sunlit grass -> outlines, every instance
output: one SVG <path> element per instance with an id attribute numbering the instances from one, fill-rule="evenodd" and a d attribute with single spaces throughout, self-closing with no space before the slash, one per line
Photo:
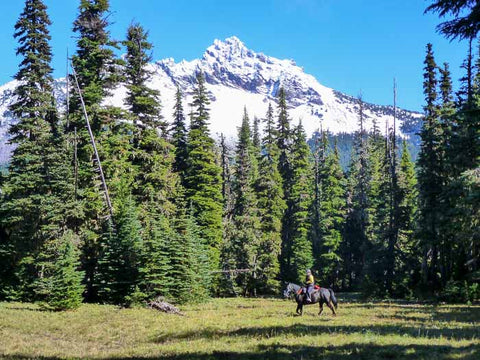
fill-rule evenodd
<path id="1" fill-rule="evenodd" d="M 129 358 L 206 359 L 341 359 L 349 357 L 364 359 L 480 359 L 480 330 L 477 325 L 480 318 L 480 306 L 443 305 L 439 306 L 399 303 L 371 303 L 341 302 L 341 295 L 337 318 L 333 317 L 328 308 L 319 318 L 317 306 L 307 306 L 303 317 L 294 316 L 295 306 L 294 302 L 275 299 L 215 299 L 205 304 L 187 306 L 182 309 L 187 316 L 169 315 L 146 309 L 120 309 L 112 306 L 96 305 L 83 305 L 79 310 L 70 312 L 55 312 L 41 311 L 36 305 L 15 303 L 0 303 L 0 356 L 16 359 L 34 357 L 46 359 L 67 358 Z"/>

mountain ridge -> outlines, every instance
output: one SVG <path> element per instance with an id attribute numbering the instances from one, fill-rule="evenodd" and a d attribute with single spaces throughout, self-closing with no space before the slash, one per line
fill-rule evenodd
<path id="1" fill-rule="evenodd" d="M 162 112 L 165 119 L 171 122 L 176 88 L 177 84 L 185 94 L 184 103 L 185 111 L 188 115 L 197 72 L 202 71 L 205 75 L 207 89 L 210 95 L 211 102 L 210 106 L 211 112 L 210 127 L 212 134 L 225 133 L 227 137 L 234 138 L 241 121 L 244 105 L 251 116 L 264 117 L 269 103 L 274 103 L 278 90 L 281 86 L 285 87 L 291 117 L 294 122 L 302 121 L 308 135 L 312 135 L 319 127 L 334 133 L 344 132 L 351 133 L 357 129 L 357 114 L 358 102 L 356 98 L 320 84 L 312 75 L 308 74 L 291 59 L 278 59 L 247 48 L 243 42 L 234 35 L 222 41 L 217 39 L 206 49 L 201 58 L 190 61 L 183 60 L 177 63 L 172 57 L 160 60 L 148 65 L 153 74 L 149 82 L 150 86 L 160 91 L 163 108 Z M 7 128 L 15 122 L 7 107 L 13 102 L 13 90 L 17 83 L 13 81 L 0 87 L 0 163 L 7 161 L 12 148 L 7 142 Z M 377 120 L 380 130 L 393 123 L 393 106 L 388 106 L 365 103 L 366 128 L 371 128 L 373 119 Z M 400 135 L 411 136 L 418 130 L 421 113 L 397 108 L 397 129 Z M 112 95 L 104 103 L 123 107 L 126 90 L 125 86 L 121 85 L 113 91 Z M 56 79 L 55 95 L 61 108 L 65 102 L 65 79 Z"/>

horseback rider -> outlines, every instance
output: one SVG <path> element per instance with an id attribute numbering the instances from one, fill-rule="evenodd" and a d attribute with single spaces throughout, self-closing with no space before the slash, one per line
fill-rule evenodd
<path id="1" fill-rule="evenodd" d="M 306 274 L 305 286 L 306 290 L 305 292 L 306 296 L 306 302 L 309 303 L 311 302 L 311 292 L 313 291 L 314 285 L 314 278 L 310 269 L 307 269 Z"/>

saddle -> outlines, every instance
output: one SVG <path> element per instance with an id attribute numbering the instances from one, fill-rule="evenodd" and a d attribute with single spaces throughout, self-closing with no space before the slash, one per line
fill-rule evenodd
<path id="1" fill-rule="evenodd" d="M 301 287 L 297 292 L 298 295 L 301 295 L 304 291 L 305 287 Z M 318 285 L 314 285 L 313 293 L 314 292 L 319 290 L 322 288 Z"/>

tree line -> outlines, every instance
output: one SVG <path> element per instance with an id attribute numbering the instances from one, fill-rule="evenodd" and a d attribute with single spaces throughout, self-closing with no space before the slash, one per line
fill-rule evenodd
<path id="1" fill-rule="evenodd" d="M 342 170 L 337 144 L 329 144 L 329 134 L 322 132 L 309 144 L 301 122 L 294 126 L 288 112 L 288 94 L 282 87 L 264 117 L 251 119 L 246 108 L 243 114 L 231 114 L 242 119 L 234 148 L 222 137 L 216 142 L 209 132 L 209 96 L 202 72 L 197 72 L 190 114 L 184 112 L 184 95 L 178 86 L 170 120 L 162 118 L 160 93 L 148 86 L 152 44 L 141 24 L 131 23 L 123 42 L 114 41 L 109 35 L 109 0 L 82 0 L 73 27 L 78 46 L 71 60 L 77 76 L 69 76 L 69 96 L 65 114 L 57 110 L 53 90 L 48 10 L 42 0 L 28 0 L 14 28 L 21 60 L 17 74 L 16 100 L 10 109 L 18 121 L 10 130 L 11 142 L 16 145 L 6 174 L 0 176 L 0 298 L 10 300 L 39 301 L 55 309 L 75 308 L 83 301 L 131 306 L 160 295 L 176 302 L 202 301 L 211 296 L 254 296 L 278 294 L 282 281 L 302 281 L 306 269 L 311 267 L 321 285 L 343 290 L 360 290 L 367 296 L 384 297 L 444 296 L 460 292 L 464 301 L 478 296 L 479 192 L 479 163 L 480 141 L 478 111 L 480 61 L 469 54 L 464 90 L 454 99 L 448 66 L 437 67 L 430 44 L 426 50 L 424 85 L 426 102 L 418 164 L 412 162 L 406 143 L 396 136 L 394 125 L 383 133 L 375 122 L 372 130 L 366 130 L 363 101 L 358 99 L 358 128 L 348 169 Z M 84 115 L 82 99 L 89 117 L 113 209 L 111 214 Z M 105 104 L 105 99 L 122 83 L 127 89 L 124 109 Z M 127 54 L 120 60 L 114 52 L 122 46 Z"/>

